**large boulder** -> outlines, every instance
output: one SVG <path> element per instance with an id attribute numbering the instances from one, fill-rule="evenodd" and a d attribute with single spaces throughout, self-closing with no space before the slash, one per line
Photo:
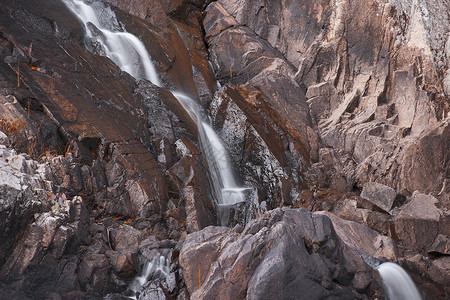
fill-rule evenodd
<path id="1" fill-rule="evenodd" d="M 396 196 L 395 190 L 387 186 L 374 182 L 367 182 L 364 186 L 360 196 L 364 199 L 369 201 L 375 205 L 388 212 L 392 209 Z"/>
<path id="2" fill-rule="evenodd" d="M 368 227 L 384 235 L 388 235 L 390 226 L 390 221 L 392 216 L 386 213 L 381 212 L 374 210 L 360 207 L 358 201 L 354 199 L 345 199 L 342 204 L 342 207 L 338 210 L 337 215 L 341 218 L 359 223 Z"/>
<path id="3" fill-rule="evenodd" d="M 360 257 L 344 245 L 335 232 L 329 218 L 319 215 L 313 215 L 304 209 L 275 209 L 252 221 L 243 228 L 238 226 L 233 229 L 221 227 L 209 227 L 187 236 L 180 254 L 180 262 L 183 272 L 183 277 L 191 297 L 195 299 L 225 298 L 230 299 L 297 299 L 299 295 L 312 299 L 324 297 L 346 298 L 350 299 L 380 296 L 380 281 Z"/>
<path id="4" fill-rule="evenodd" d="M 373 257 L 380 260 L 389 260 L 393 261 L 397 260 L 399 253 L 397 246 L 391 238 L 380 234 L 373 230 L 363 225 L 356 222 L 342 219 L 328 212 L 316 212 L 315 214 L 328 216 L 332 222 L 338 236 L 350 247 L 356 250 L 358 253 L 362 253 L 370 257 Z"/>
<path id="5" fill-rule="evenodd" d="M 444 215 L 442 211 L 436 207 L 437 199 L 430 195 L 427 195 L 417 192 L 412 195 L 411 201 L 403 206 L 398 214 L 394 219 L 395 232 L 394 235 L 400 245 L 407 247 L 408 249 L 421 251 L 426 250 L 431 247 L 437 236 L 441 232 L 448 234 L 448 227 L 446 223 L 440 221 L 444 219 Z"/>
<path id="6" fill-rule="evenodd" d="M 418 190 L 424 193 L 430 193 L 436 197 L 440 196 L 447 207 L 450 207 L 450 183 L 448 177 L 448 167 L 450 143 L 450 123 L 448 120 L 430 128 L 416 141 L 406 149 L 404 165 L 400 177 L 402 181 L 402 188 L 409 191 Z"/>

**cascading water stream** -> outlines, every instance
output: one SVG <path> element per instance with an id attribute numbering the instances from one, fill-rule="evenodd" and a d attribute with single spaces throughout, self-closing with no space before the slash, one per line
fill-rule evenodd
<path id="1" fill-rule="evenodd" d="M 82 0 L 62 0 L 69 8 L 85 25 L 87 42 L 101 47 L 95 50 L 108 57 L 123 70 L 137 79 L 146 79 L 158 86 L 162 86 L 155 68 L 144 45 L 135 35 L 119 30 L 120 26 L 114 14 L 108 6 L 102 6 L 103 15 L 99 16 L 97 12 L 91 5 L 104 5 L 100 2 L 86 3 Z M 243 189 L 239 188 L 234 177 L 226 151 L 216 133 L 206 120 L 202 120 L 199 106 L 195 100 L 178 91 L 171 91 L 198 126 L 201 146 L 205 154 L 214 193 L 219 206 L 234 204 L 245 200 Z M 136 278 L 130 285 L 129 289 L 136 293 L 149 278 L 163 278 L 167 276 L 169 271 L 167 258 L 160 256 L 145 264 L 141 275 Z"/>
<path id="2" fill-rule="evenodd" d="M 99 43 L 101 47 L 101 52 L 112 60 L 124 71 L 128 73 L 137 79 L 145 78 L 160 87 L 162 86 L 155 68 L 147 51 L 143 43 L 135 36 L 129 33 L 119 30 L 120 27 L 114 13 L 111 11 L 100 19 L 96 11 L 92 6 L 95 2 L 91 4 L 87 4 L 82 0 L 62 0 L 83 23 L 85 25 L 87 38 Z M 196 101 L 179 91 L 172 91 L 173 94 L 196 123 L 198 128 L 200 144 L 205 155 L 205 159 L 207 163 L 214 195 L 219 206 L 228 206 L 245 201 L 245 196 L 243 192 L 246 188 L 239 187 L 234 176 L 227 153 L 219 138 L 214 130 L 207 120 L 203 119 L 200 114 L 200 108 Z M 107 23 L 101 21 L 107 18 Z"/>
<path id="3" fill-rule="evenodd" d="M 165 278 L 169 274 L 170 270 L 170 263 L 168 259 L 163 255 L 159 254 L 154 256 L 152 260 L 145 263 L 140 276 L 136 277 L 130 285 L 129 289 L 134 292 L 138 292 L 141 286 L 145 284 L 150 276 L 154 279 L 161 278 Z M 131 297 L 134 299 L 136 298 Z"/>
<path id="4" fill-rule="evenodd" d="M 82 21 L 85 26 L 87 39 L 92 39 L 100 41 L 104 56 L 109 58 L 124 71 L 128 73 L 137 79 L 145 78 L 160 87 L 161 85 L 157 72 L 143 43 L 135 36 L 129 33 L 111 29 L 119 27 L 115 14 L 109 8 L 109 13 L 102 18 L 108 18 L 108 23 L 101 22 L 96 12 L 92 6 L 87 4 L 82 0 L 62 0 L 77 17 Z"/>
<path id="5" fill-rule="evenodd" d="M 212 184 L 218 205 L 226 206 L 245 201 L 245 197 L 243 192 L 247 188 L 239 188 L 233 173 L 227 152 L 217 134 L 212 127 L 207 121 L 201 119 L 199 112 L 199 106 L 194 100 L 180 92 L 172 92 L 190 116 L 197 124 L 202 149 L 208 166 Z"/>
<path id="6" fill-rule="evenodd" d="M 389 300 L 420 300 L 422 299 L 417 288 L 405 270 L 398 265 L 390 262 L 386 262 L 377 267 L 377 268 L 383 280 L 387 296 Z"/>

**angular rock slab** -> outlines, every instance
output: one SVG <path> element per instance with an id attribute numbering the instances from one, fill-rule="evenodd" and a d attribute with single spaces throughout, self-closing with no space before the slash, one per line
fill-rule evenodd
<path id="1" fill-rule="evenodd" d="M 328 212 L 323 211 L 314 213 L 315 214 L 328 216 L 332 222 L 338 236 L 349 246 L 354 249 L 356 248 L 357 252 L 361 253 L 380 259 L 386 259 L 394 261 L 398 258 L 398 250 L 396 245 L 392 239 L 386 236 L 384 236 L 365 226 L 356 222 L 342 219 Z"/>
<path id="2" fill-rule="evenodd" d="M 365 199 L 377 206 L 388 212 L 392 209 L 396 195 L 395 190 L 385 185 L 374 182 L 367 182 L 364 186 L 360 196 Z"/>
<path id="3" fill-rule="evenodd" d="M 193 299 L 298 299 L 299 295 L 307 299 L 333 298 L 348 299 L 355 299 L 367 297 L 359 293 L 373 297 L 379 293 L 380 282 L 361 258 L 343 244 L 336 234 L 328 217 L 319 215 L 314 215 L 303 209 L 288 209 L 284 208 L 270 211 L 249 223 L 244 228 L 237 226 L 233 229 L 222 227 L 208 227 L 200 231 L 188 235 L 180 253 L 180 263 L 187 288 Z"/>
<path id="4" fill-rule="evenodd" d="M 403 207 L 398 215 L 394 219 L 395 233 L 399 244 L 404 246 L 412 250 L 423 250 L 426 248 L 430 247 L 440 230 L 440 222 L 443 212 L 435 206 L 437 199 L 430 195 L 423 194 L 416 191 L 412 196 L 412 200 Z"/>
<path id="5" fill-rule="evenodd" d="M 301 153 L 306 161 L 317 159 L 318 148 L 316 144 L 317 135 L 313 130 L 305 95 L 303 90 L 294 79 L 295 75 L 295 69 L 285 61 L 283 56 L 270 45 L 267 41 L 262 39 L 246 26 L 237 26 L 228 12 L 219 3 L 215 2 L 206 10 L 207 14 L 204 21 L 205 32 L 211 55 L 213 64 L 216 70 L 217 77 L 221 80 L 230 82 L 234 85 L 239 86 L 239 92 L 246 101 L 238 105 L 250 120 L 253 114 L 258 116 L 260 121 L 253 122 L 258 123 L 262 121 L 268 124 L 279 126 L 283 132 L 290 136 L 295 142 L 297 151 Z M 216 26 L 209 20 L 217 19 L 225 23 L 220 26 Z M 256 128 L 265 141 L 264 133 Z M 255 105 L 258 109 L 255 114 Z"/>

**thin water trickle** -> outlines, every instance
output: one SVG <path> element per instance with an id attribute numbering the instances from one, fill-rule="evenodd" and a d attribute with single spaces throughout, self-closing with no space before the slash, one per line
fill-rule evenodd
<path id="1" fill-rule="evenodd" d="M 245 201 L 245 196 L 243 192 L 246 188 L 240 188 L 237 183 L 233 173 L 227 152 L 213 128 L 206 122 L 202 122 L 199 127 L 200 138 L 202 142 L 202 146 L 211 175 L 211 179 L 219 205 L 230 205 Z"/>
<path id="2" fill-rule="evenodd" d="M 398 265 L 394 263 L 390 262 L 386 262 L 377 267 L 377 268 L 382 278 L 386 293 L 389 300 L 420 300 L 422 299 L 417 288 L 412 280 L 406 271 Z"/>

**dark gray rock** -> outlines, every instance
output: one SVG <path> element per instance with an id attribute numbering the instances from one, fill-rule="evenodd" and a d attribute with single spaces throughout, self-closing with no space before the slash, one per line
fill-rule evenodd
<path id="1" fill-rule="evenodd" d="M 84 243 L 88 242 L 86 235 L 88 221 L 88 215 L 84 213 L 85 207 L 81 198 L 77 197 L 70 201 L 66 200 L 65 197 L 59 197 L 52 207 L 52 212 L 47 212 L 35 215 L 36 220 L 29 225 L 1 268 L 1 280 L 10 285 L 16 290 L 27 290 L 26 294 L 44 298 L 53 292 L 65 295 L 71 291 L 75 291 L 79 289 L 77 273 L 78 255 L 78 247 Z"/>
<path id="2" fill-rule="evenodd" d="M 4 262 L 9 254 L 13 246 L 24 232 L 28 225 L 33 219 L 33 214 L 44 211 L 46 204 L 44 199 L 48 198 L 46 193 L 52 192 L 52 185 L 46 180 L 45 173 L 46 166 L 35 161 L 23 154 L 19 154 L 4 145 L 0 145 L 0 225 L 2 229 L 0 235 L 3 241 L 0 246 L 0 262 Z"/>

